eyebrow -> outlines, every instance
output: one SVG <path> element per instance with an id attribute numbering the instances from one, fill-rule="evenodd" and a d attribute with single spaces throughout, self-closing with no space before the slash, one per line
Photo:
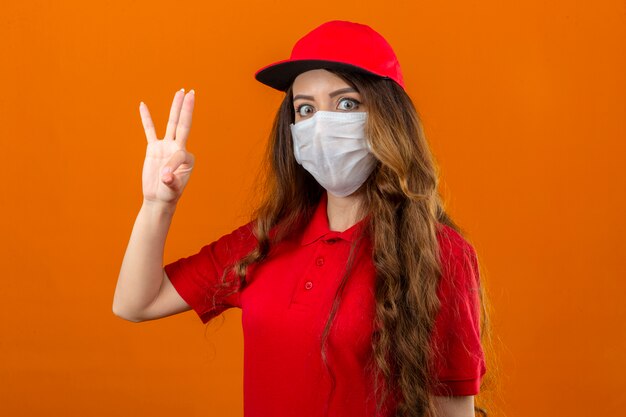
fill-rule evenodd
<path id="1" fill-rule="evenodd" d="M 353 88 L 349 87 L 347 88 L 340 89 L 330 93 L 328 97 L 333 97 L 340 94 L 350 92 L 359 92 Z M 313 101 L 314 101 L 314 97 L 312 96 L 304 95 L 298 94 L 300 95 L 296 95 L 293 99 L 293 101 L 295 101 L 299 99 L 307 99 Z"/>

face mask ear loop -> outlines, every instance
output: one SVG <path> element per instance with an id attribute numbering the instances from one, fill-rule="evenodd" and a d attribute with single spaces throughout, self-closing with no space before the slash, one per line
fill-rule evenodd
<path id="1" fill-rule="evenodd" d="M 301 164 L 300 154 L 299 150 L 298 141 L 296 137 L 296 132 L 295 125 L 291 124 L 290 128 L 291 132 L 291 137 L 293 153 L 297 163 Z"/>
<path id="2" fill-rule="evenodd" d="M 366 134 L 365 136 L 365 140 L 367 148 L 369 153 L 373 153 L 372 150 L 371 140 L 370 136 Z M 369 118 L 369 114 L 366 113 L 366 119 Z M 367 132 L 367 119 L 365 129 Z"/>

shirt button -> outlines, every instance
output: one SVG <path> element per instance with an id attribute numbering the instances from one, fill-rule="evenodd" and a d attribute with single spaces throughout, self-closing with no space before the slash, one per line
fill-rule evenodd
<path id="1" fill-rule="evenodd" d="M 328 244 L 332 244 L 336 243 L 337 239 L 338 238 L 331 238 L 326 241 Z"/>
<path id="2" fill-rule="evenodd" d="M 324 258 L 322 257 L 318 257 L 316 260 L 316 265 L 318 266 L 322 266 L 324 263 Z"/>
<path id="3" fill-rule="evenodd" d="M 307 281 L 305 284 L 305 288 L 306 290 L 310 290 L 312 288 L 313 284 L 311 281 Z"/>

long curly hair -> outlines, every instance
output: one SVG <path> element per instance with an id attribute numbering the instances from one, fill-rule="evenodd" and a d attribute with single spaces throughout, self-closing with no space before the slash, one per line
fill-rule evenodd
<path id="1" fill-rule="evenodd" d="M 368 110 L 366 133 L 377 165 L 357 193 L 361 194 L 360 217 L 368 216 L 369 220 L 361 235 L 352 245 L 345 272 L 337 290 L 323 333 L 320 348 L 322 358 L 331 377 L 333 394 L 335 386 L 335 377 L 327 362 L 326 347 L 328 335 L 341 300 L 341 295 L 350 274 L 356 247 L 365 235 L 371 238 L 373 263 L 376 270 L 375 298 L 376 308 L 372 340 L 374 380 L 378 414 L 389 397 L 396 397 L 395 417 L 428 417 L 436 415 L 432 391 L 434 384 L 433 352 L 430 337 L 440 305 L 437 292 L 441 271 L 437 233 L 443 223 L 461 233 L 460 229 L 445 211 L 438 190 L 438 169 L 428 145 L 419 116 L 411 99 L 401 87 L 391 80 L 355 72 L 329 69 L 357 90 Z M 223 274 L 222 284 L 237 292 L 245 287 L 248 265 L 265 261 L 271 248 L 285 238 L 299 234 L 311 218 L 324 190 L 310 174 L 295 161 L 290 125 L 295 119 L 292 90 L 290 86 L 275 116 L 266 153 L 265 173 L 261 180 L 261 199 L 252 216 L 257 246 Z M 478 291 L 483 314 L 481 325 L 483 334 L 486 321 L 482 284 Z M 223 278 L 232 271 L 238 279 L 235 288 Z"/>

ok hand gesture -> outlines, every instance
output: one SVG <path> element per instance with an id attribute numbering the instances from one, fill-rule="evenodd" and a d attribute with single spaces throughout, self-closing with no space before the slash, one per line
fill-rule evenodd
<path id="1" fill-rule="evenodd" d="M 186 144 L 191 126 L 195 97 L 194 89 L 185 94 L 183 89 L 175 93 L 171 108 L 165 135 L 162 140 L 157 139 L 154 125 L 146 105 L 142 102 L 139 109 L 148 144 L 143 168 L 142 181 L 144 200 L 154 203 L 164 203 L 170 205 L 175 205 L 182 193 L 189 179 L 194 163 L 194 155 L 186 151 Z"/>

